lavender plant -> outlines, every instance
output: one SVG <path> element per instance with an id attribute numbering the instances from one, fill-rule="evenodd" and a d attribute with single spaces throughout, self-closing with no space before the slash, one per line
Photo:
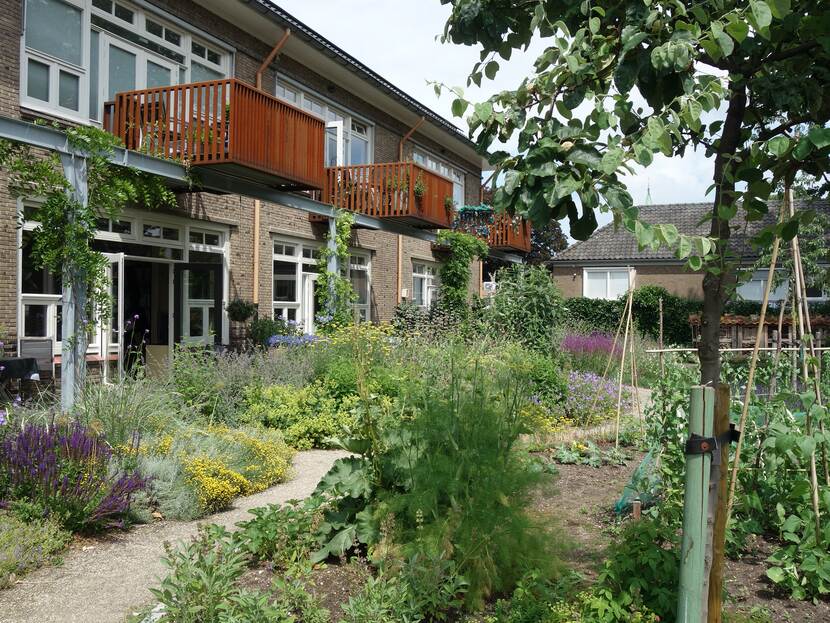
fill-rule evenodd
<path id="1" fill-rule="evenodd" d="M 601 377 L 593 372 L 572 371 L 568 372 L 566 399 L 559 407 L 562 411 L 562 416 L 577 425 L 584 426 L 598 423 L 611 418 L 616 414 L 619 388 L 616 382 Z M 631 393 L 627 387 L 623 387 L 621 410 L 625 413 L 631 408 Z"/>
<path id="2" fill-rule="evenodd" d="M 56 519 L 64 528 L 74 531 L 90 531 L 124 525 L 129 511 L 132 495 L 145 488 L 146 480 L 136 473 L 112 473 L 112 452 L 104 439 L 78 424 L 64 425 L 51 425 L 27 424 L 16 434 L 10 435 L 0 443 L 0 499 L 5 506 L 22 498 L 41 507 L 44 515 Z"/>

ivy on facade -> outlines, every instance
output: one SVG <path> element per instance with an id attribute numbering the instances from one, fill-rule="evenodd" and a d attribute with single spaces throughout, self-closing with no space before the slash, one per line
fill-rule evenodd
<path id="1" fill-rule="evenodd" d="M 353 304 L 357 298 L 344 267 L 348 267 L 349 257 L 349 244 L 355 216 L 347 212 L 338 210 L 335 214 L 334 241 L 331 240 L 331 231 L 326 238 L 327 244 L 321 249 L 318 261 L 319 274 L 317 292 L 317 302 L 324 315 L 318 324 L 323 328 L 327 325 L 341 326 L 351 323 L 353 319 Z M 331 258 L 336 258 L 336 269 L 331 271 Z"/>

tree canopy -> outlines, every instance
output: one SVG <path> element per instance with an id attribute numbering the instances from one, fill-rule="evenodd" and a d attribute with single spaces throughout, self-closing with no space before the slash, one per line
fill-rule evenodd
<path id="1" fill-rule="evenodd" d="M 568 218 L 572 237 L 585 240 L 597 228 L 597 211 L 612 211 L 616 223 L 632 231 L 642 248 L 666 245 L 695 270 L 707 269 L 704 281 L 704 328 L 700 353 L 703 382 L 715 381 L 719 373 L 717 337 L 722 306 L 733 290 L 735 267 L 728 243 L 731 231 L 745 221 L 762 219 L 767 212 L 767 201 L 779 182 L 800 173 L 824 182 L 828 169 L 830 102 L 830 2 L 804 0 L 592 0 L 579 3 L 566 0 L 440 0 L 453 8 L 444 33 L 445 41 L 481 47 L 480 61 L 473 67 L 467 84 L 495 78 L 502 62 L 537 38 L 547 45 L 535 61 L 533 73 L 511 90 L 501 91 L 482 103 L 467 100 L 462 89 L 454 86 L 453 113 L 467 116 L 471 136 L 504 175 L 504 185 L 494 193 L 495 208 L 528 216 L 536 225 Z M 648 167 L 657 153 L 679 157 L 690 149 L 702 149 L 712 160 L 713 204 L 710 236 L 687 236 L 671 223 L 647 224 L 640 221 L 623 177 L 637 165 Z M 777 233 L 786 239 L 795 236 L 800 221 L 809 221 L 812 213 L 806 212 L 764 229 L 755 242 L 768 246 Z M 516 140 L 516 154 L 499 147 L 512 139 Z"/>

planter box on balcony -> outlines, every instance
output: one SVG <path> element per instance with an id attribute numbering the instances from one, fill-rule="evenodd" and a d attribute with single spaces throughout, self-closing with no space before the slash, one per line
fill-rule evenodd
<path id="1" fill-rule="evenodd" d="M 212 81 L 118 93 L 105 107 L 104 128 L 122 139 L 127 148 L 160 157 L 182 160 L 196 166 L 212 166 L 230 175 L 256 181 L 283 190 L 320 190 L 324 183 L 324 121 L 235 79 Z"/>
<path id="2" fill-rule="evenodd" d="M 447 199 L 452 200 L 453 186 L 451 181 L 411 162 L 398 162 L 326 168 L 326 181 L 321 200 L 338 208 L 378 218 L 393 220 L 419 228 L 447 228 L 451 223 L 452 210 L 447 203 Z M 311 220 L 325 220 L 325 217 L 316 217 L 312 215 Z M 416 183 L 423 192 L 416 194 Z"/>

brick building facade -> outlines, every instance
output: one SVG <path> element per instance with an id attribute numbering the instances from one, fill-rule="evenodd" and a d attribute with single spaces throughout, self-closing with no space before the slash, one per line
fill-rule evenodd
<path id="1" fill-rule="evenodd" d="M 67 123 L 98 123 L 102 118 L 102 105 L 115 92 L 178 83 L 233 77 L 254 85 L 257 70 L 286 29 L 293 30 L 280 56 L 262 73 L 262 91 L 287 98 L 312 113 L 346 121 L 348 127 L 336 136 L 338 154 L 345 150 L 348 164 L 390 162 L 415 159 L 454 179 L 455 200 L 477 204 L 483 163 L 470 142 L 450 125 L 266 0 L 245 3 L 199 0 L 0 0 L 0 115 L 27 120 L 44 119 Z M 306 212 L 262 201 L 259 231 L 255 231 L 254 200 L 243 196 L 182 192 L 177 210 L 151 213 L 137 205 L 125 214 L 124 222 L 104 224 L 96 244 L 114 257 L 113 271 L 122 277 L 122 314 L 131 319 L 128 297 L 134 309 L 146 310 L 148 329 L 159 346 L 172 344 L 173 317 L 179 316 L 174 334 L 206 338 L 222 314 L 223 342 L 229 339 L 224 305 L 235 298 L 258 301 L 260 314 L 281 313 L 304 323 L 313 317 L 306 288 L 313 288 L 312 258 L 326 236 L 326 223 L 313 223 Z M 33 268 L 27 259 L 26 240 L 33 223 L 20 225 L 24 203 L 9 196 L 5 174 L 0 175 L 0 319 L 7 341 L 51 337 L 58 349 L 60 308 L 54 279 Z M 375 321 L 389 321 L 402 296 L 425 296 L 423 288 L 435 285 L 431 274 L 442 260 L 429 242 L 380 230 L 354 229 L 351 243 L 356 279 L 369 279 L 368 317 Z M 200 274 L 198 268 L 182 268 L 186 262 L 222 262 L 222 272 Z M 208 293 L 222 287 L 222 310 L 213 307 Z M 475 264 L 470 292 L 479 292 L 480 266 Z M 111 350 L 111 334 L 104 330 L 97 347 Z M 426 119 L 402 146 L 402 140 L 421 116 Z M 177 281 L 185 272 L 187 284 L 180 296 Z M 294 281 L 287 266 L 294 262 L 299 266 Z M 153 293 L 142 297 L 135 293 L 142 288 Z M 220 282 L 211 281 L 213 274 L 221 274 Z M 413 270 L 428 274 L 414 278 Z"/>

